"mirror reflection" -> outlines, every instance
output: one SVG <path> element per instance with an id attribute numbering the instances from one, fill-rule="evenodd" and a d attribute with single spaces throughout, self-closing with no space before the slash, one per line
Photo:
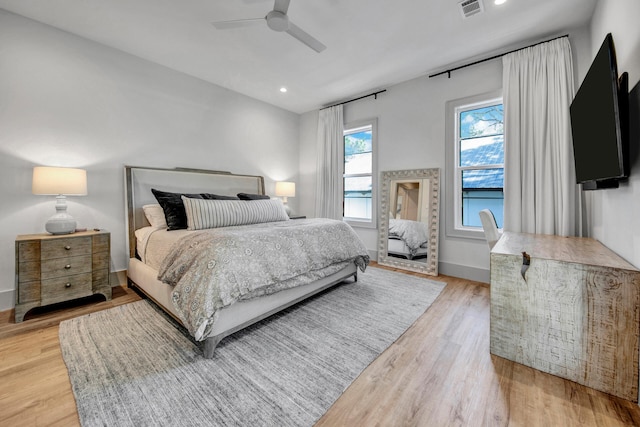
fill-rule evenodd
<path id="1" fill-rule="evenodd" d="M 437 275 L 438 201 L 439 169 L 422 169 L 418 170 L 382 172 L 382 187 L 380 229 L 380 239 L 378 259 L 379 264 Z"/>
<path id="2" fill-rule="evenodd" d="M 387 253 L 391 256 L 403 257 L 407 259 L 425 262 L 428 257 L 428 212 L 426 212 L 426 203 L 422 202 L 429 200 L 429 179 L 420 180 L 392 180 L 390 191 L 391 209 L 389 214 L 388 243 Z"/>

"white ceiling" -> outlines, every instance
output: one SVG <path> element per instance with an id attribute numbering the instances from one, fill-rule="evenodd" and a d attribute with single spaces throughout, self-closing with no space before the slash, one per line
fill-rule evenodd
<path id="1" fill-rule="evenodd" d="M 563 34 L 588 22 L 598 0 L 509 0 L 499 7 L 490 0 L 483 0 L 484 12 L 464 20 L 457 0 L 292 0 L 288 11 L 289 19 L 328 47 L 318 54 L 287 34 L 274 32 L 264 25 L 228 30 L 217 30 L 210 23 L 214 21 L 263 17 L 274 7 L 272 0 L 0 0 L 1 8 L 50 25 L 297 113 L 303 113 L 455 65 Z M 284 95 L 278 90 L 283 86 L 289 89 Z"/>

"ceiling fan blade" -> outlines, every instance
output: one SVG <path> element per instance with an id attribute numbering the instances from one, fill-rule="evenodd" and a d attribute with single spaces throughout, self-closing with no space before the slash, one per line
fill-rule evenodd
<path id="1" fill-rule="evenodd" d="M 275 0 L 274 8 L 273 10 L 286 14 L 289 7 L 290 1 L 291 0 Z"/>
<path id="2" fill-rule="evenodd" d="M 212 25 L 217 29 L 230 29 L 251 26 L 265 22 L 265 18 L 255 18 L 253 19 L 242 19 L 238 20 L 224 21 L 212 22 Z"/>
<path id="3" fill-rule="evenodd" d="M 319 53 L 326 49 L 326 46 L 297 26 L 289 21 L 289 28 L 285 31 L 294 37 L 314 50 Z"/>

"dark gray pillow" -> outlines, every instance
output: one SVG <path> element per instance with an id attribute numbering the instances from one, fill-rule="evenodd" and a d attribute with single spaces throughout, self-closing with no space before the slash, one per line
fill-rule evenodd
<path id="1" fill-rule="evenodd" d="M 239 200 L 239 198 L 235 196 L 231 196 L 221 195 L 209 193 L 201 193 L 202 198 L 208 200 Z"/>
<path id="2" fill-rule="evenodd" d="M 237 195 L 240 200 L 259 200 L 270 199 L 270 196 L 266 195 L 259 194 L 239 193 Z"/>
<path id="3" fill-rule="evenodd" d="M 174 193 L 152 189 L 151 190 L 163 210 L 167 224 L 169 230 L 187 229 L 187 220 L 184 205 L 181 196 L 192 198 L 200 199 L 204 198 L 199 194 Z"/>

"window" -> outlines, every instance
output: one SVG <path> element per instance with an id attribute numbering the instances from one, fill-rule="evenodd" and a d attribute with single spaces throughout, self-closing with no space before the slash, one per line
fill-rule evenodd
<path id="1" fill-rule="evenodd" d="M 375 153 L 376 126 L 374 121 L 368 121 L 345 125 L 343 137 L 344 155 L 343 190 L 343 216 L 346 221 L 355 226 L 375 227 Z"/>
<path id="2" fill-rule="evenodd" d="M 447 203 L 448 215 L 447 234 L 456 236 L 484 238 L 478 211 L 489 208 L 494 214 L 498 227 L 502 229 L 504 205 L 504 113 L 501 97 L 490 94 L 451 102 L 447 104 L 449 145 L 448 150 L 448 160 L 449 168 L 452 172 L 447 178 L 452 191 L 448 194 Z"/>

